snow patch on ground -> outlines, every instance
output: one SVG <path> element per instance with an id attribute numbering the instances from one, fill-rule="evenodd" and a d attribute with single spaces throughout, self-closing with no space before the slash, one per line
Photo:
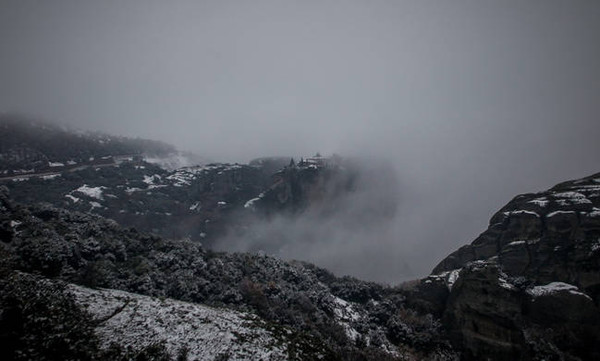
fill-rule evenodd
<path id="1" fill-rule="evenodd" d="M 70 199 L 74 203 L 76 203 L 80 201 L 80 198 L 75 197 L 70 194 L 66 194 L 65 197 Z"/>
<path id="2" fill-rule="evenodd" d="M 174 173 L 168 176 L 167 179 L 172 182 L 173 186 L 178 187 L 190 186 L 192 181 L 195 179 L 195 173 L 187 169 L 181 169 L 179 170 L 178 170 Z"/>
<path id="3" fill-rule="evenodd" d="M 99 199 L 97 200 L 102 200 L 103 198 L 102 194 L 105 187 L 101 186 L 97 187 L 91 187 L 89 186 L 84 184 L 84 185 L 74 190 L 75 192 L 79 192 L 84 194 L 92 198 Z"/>
<path id="4" fill-rule="evenodd" d="M 126 193 L 131 194 L 135 192 L 142 191 L 142 189 L 135 187 L 127 187 L 125 190 Z"/>
<path id="5" fill-rule="evenodd" d="M 163 300 L 116 290 L 94 290 L 69 284 L 69 290 L 74 296 L 78 303 L 85 307 L 99 323 L 95 331 L 102 341 L 102 346 L 108 348 L 115 340 L 123 346 L 138 350 L 163 341 L 167 351 L 174 357 L 183 349 L 187 349 L 187 359 L 212 361 L 221 358 L 229 360 L 287 360 L 287 344 L 279 341 L 268 331 L 260 327 L 257 316 L 224 309 L 220 309 L 168 299 Z"/>
<path id="6" fill-rule="evenodd" d="M 161 182 L 162 179 L 160 175 L 156 175 L 148 176 L 144 175 L 144 177 L 143 182 L 147 184 L 148 185 L 147 189 L 152 189 L 166 187 L 166 185 L 156 184 L 160 182 Z"/>

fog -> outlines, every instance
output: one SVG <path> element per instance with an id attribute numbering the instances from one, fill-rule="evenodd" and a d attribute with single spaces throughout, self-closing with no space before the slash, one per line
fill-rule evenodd
<path id="1" fill-rule="evenodd" d="M 226 1 L 65 1 L 1 0 L 0 5 L 0 111 L 30 114 L 91 130 L 163 140 L 213 160 L 245 162 L 266 155 L 308 156 L 317 152 L 386 160 L 391 163 L 398 181 L 385 187 L 398 194 L 398 208 L 385 227 L 368 227 L 349 236 L 335 233 L 340 224 L 304 220 L 294 225 L 300 233 L 304 226 L 321 228 L 324 239 L 308 250 L 297 244 L 298 255 L 345 273 L 389 283 L 424 275 L 449 252 L 473 240 L 486 226 L 490 216 L 517 193 L 542 190 L 562 181 L 599 172 L 600 132 L 600 3 L 592 1 Z"/>

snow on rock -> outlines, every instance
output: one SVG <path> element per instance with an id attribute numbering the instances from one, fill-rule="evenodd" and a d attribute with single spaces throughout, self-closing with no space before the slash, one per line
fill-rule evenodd
<path id="1" fill-rule="evenodd" d="M 590 204 L 592 203 L 586 196 L 578 192 L 571 191 L 567 192 L 554 193 L 553 196 L 561 199 L 557 199 L 557 203 L 563 206 L 581 204 Z"/>
<path id="2" fill-rule="evenodd" d="M 92 198 L 99 199 L 97 200 L 102 200 L 103 198 L 102 193 L 104 188 L 106 187 L 101 186 L 97 187 L 89 187 L 89 186 L 84 184 L 84 185 L 73 191 L 78 192 L 79 192 L 84 194 Z"/>
<path id="3" fill-rule="evenodd" d="M 335 306 L 333 310 L 335 315 L 337 319 L 344 321 L 355 321 L 359 320 L 360 316 L 353 308 L 350 303 L 338 297 L 334 297 L 333 301 Z"/>
<path id="4" fill-rule="evenodd" d="M 458 280 L 460 272 L 463 268 L 459 268 L 450 271 L 446 271 L 439 274 L 429 275 L 428 278 L 431 278 L 425 281 L 427 283 L 431 283 L 434 281 L 431 279 L 438 280 L 443 280 L 449 290 L 451 290 L 455 282 Z"/>
<path id="5" fill-rule="evenodd" d="M 172 174 L 167 177 L 167 181 L 168 180 L 172 182 L 173 186 L 178 187 L 190 186 L 192 181 L 195 179 L 195 172 L 190 168 L 183 168 L 176 171 Z"/>
<path id="6" fill-rule="evenodd" d="M 259 197 L 248 200 L 244 205 L 244 208 L 254 209 L 255 205 L 253 204 L 261 199 Z"/>
<path id="7" fill-rule="evenodd" d="M 457 269 L 455 269 L 451 271 L 448 272 L 448 275 L 446 279 L 446 283 L 447 285 L 449 290 L 451 290 L 456 281 L 458 280 L 460 272 L 463 269 L 461 268 Z"/>
<path id="8" fill-rule="evenodd" d="M 64 167 L 64 163 L 58 162 L 49 162 L 49 167 Z"/>
<path id="9" fill-rule="evenodd" d="M 585 215 L 588 217 L 600 217 L 600 209 L 595 207 L 594 207 L 591 212 L 589 212 Z"/>
<path id="10" fill-rule="evenodd" d="M 189 210 L 192 211 L 200 210 L 202 208 L 201 206 L 201 202 L 198 201 L 196 202 L 189 207 Z"/>
<path id="11" fill-rule="evenodd" d="M 595 252 L 600 250 L 600 238 L 598 239 L 597 239 L 595 243 L 591 245 L 591 252 Z"/>
<path id="12" fill-rule="evenodd" d="M 507 244 L 507 246 L 516 246 L 521 245 L 526 243 L 526 241 L 522 240 L 518 241 L 514 241 Z"/>
<path id="13" fill-rule="evenodd" d="M 173 186 L 180 187 L 190 186 L 194 180 L 209 172 L 216 171 L 220 171 L 216 174 L 221 175 L 226 171 L 230 171 L 242 168 L 242 166 L 238 164 L 208 164 L 210 165 L 200 166 L 183 167 L 175 170 L 170 175 L 166 177 L 166 180 L 170 182 Z"/>
<path id="14" fill-rule="evenodd" d="M 527 203 L 531 203 L 536 205 L 540 207 L 545 207 L 549 202 L 545 197 L 541 197 L 530 201 Z"/>
<path id="15" fill-rule="evenodd" d="M 507 290 L 512 291 L 516 290 L 516 287 L 511 284 L 508 279 L 508 276 L 504 273 L 502 271 L 499 275 L 498 279 L 498 283 L 500 286 L 501 287 Z"/>
<path id="16" fill-rule="evenodd" d="M 261 193 L 260 193 L 258 197 L 249 200 L 244 204 L 244 208 L 255 210 L 255 202 L 259 201 L 260 199 L 264 197 L 265 193 L 263 192 Z"/>
<path id="17" fill-rule="evenodd" d="M 547 218 L 550 218 L 557 215 L 562 214 L 575 214 L 575 212 L 573 211 L 555 211 L 546 215 Z"/>
<path id="18" fill-rule="evenodd" d="M 158 184 L 162 179 L 160 175 L 154 174 L 156 175 L 148 176 L 144 175 L 144 177 L 143 182 L 147 184 L 148 185 L 147 189 L 152 189 L 166 187 L 166 185 L 162 185 Z"/>
<path id="19" fill-rule="evenodd" d="M 551 283 L 544 285 L 534 287 L 526 291 L 530 296 L 537 297 L 549 295 L 559 292 L 563 291 L 567 291 L 572 294 L 576 295 L 580 295 L 585 297 L 590 298 L 589 296 L 582 292 L 575 286 L 567 283 L 559 282 L 551 282 Z"/>
<path id="20" fill-rule="evenodd" d="M 504 212 L 502 213 L 506 216 L 518 215 L 527 214 L 532 215 L 536 217 L 540 217 L 536 212 L 523 210 L 515 210 L 517 211 Z"/>
<path id="21" fill-rule="evenodd" d="M 360 314 L 354 309 L 350 303 L 338 297 L 334 296 L 333 301 L 333 310 L 334 316 L 339 325 L 343 327 L 348 338 L 354 341 L 356 341 L 360 334 L 352 327 L 350 323 L 356 321 L 360 320 Z"/>
<path id="22" fill-rule="evenodd" d="M 260 319 L 254 315 L 168 299 L 163 300 L 116 290 L 94 290 L 69 284 L 69 290 L 74 296 L 78 303 L 84 306 L 98 322 L 95 332 L 99 337 L 103 347 L 108 348 L 112 342 L 117 341 L 121 346 L 130 347 L 134 350 L 140 350 L 153 344 L 163 342 L 166 349 L 173 358 L 183 350 L 187 350 L 187 360 L 211 360 L 224 358 L 231 361 L 242 360 L 288 360 L 287 345 L 261 326 Z"/>

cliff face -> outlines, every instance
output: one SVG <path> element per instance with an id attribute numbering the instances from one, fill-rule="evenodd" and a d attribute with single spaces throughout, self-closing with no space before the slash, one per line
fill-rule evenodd
<path id="1" fill-rule="evenodd" d="M 253 207 L 268 214 L 284 212 L 296 213 L 310 208 L 334 208 L 335 200 L 342 194 L 352 190 L 359 172 L 357 169 L 348 169 L 342 166 L 341 159 L 317 157 L 302 161 L 297 165 L 292 160 L 289 165 L 279 170 L 273 174 L 271 184 L 253 204 Z"/>
<path id="2" fill-rule="evenodd" d="M 480 359 L 492 354 L 492 359 L 541 359 L 545 358 L 568 359 L 599 359 L 600 351 L 596 341 L 600 338 L 600 211 L 600 173 L 586 178 L 560 184 L 544 192 L 517 196 L 491 218 L 489 228 L 472 243 L 459 249 L 440 262 L 434 269 L 431 276 L 421 282 L 420 289 L 428 301 L 427 306 L 442 313 L 455 345 L 462 349 L 466 359 Z M 447 292 L 439 291 L 444 284 L 451 289 Z"/>

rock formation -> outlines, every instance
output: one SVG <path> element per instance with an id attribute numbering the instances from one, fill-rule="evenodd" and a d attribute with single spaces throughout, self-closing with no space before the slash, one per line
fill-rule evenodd
<path id="1" fill-rule="evenodd" d="M 433 309 L 443 310 L 443 316 L 455 346 L 463 351 L 465 359 L 501 359 L 505 360 L 526 359 L 599 359 L 600 349 L 597 342 L 600 338 L 600 194 L 600 174 L 581 179 L 562 183 L 544 192 L 517 196 L 492 217 L 488 229 L 469 245 L 464 246 L 441 261 L 434 269 L 431 276 L 421 282 L 421 293 L 434 301 L 427 305 Z M 443 294 L 435 299 L 432 285 L 444 283 L 450 288 L 446 298 Z"/>

